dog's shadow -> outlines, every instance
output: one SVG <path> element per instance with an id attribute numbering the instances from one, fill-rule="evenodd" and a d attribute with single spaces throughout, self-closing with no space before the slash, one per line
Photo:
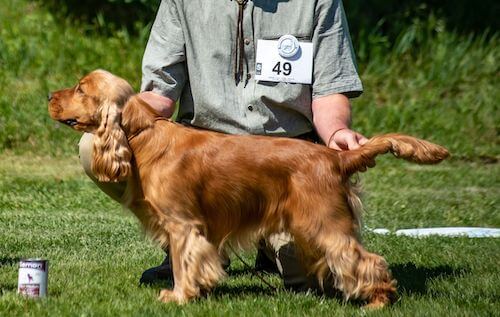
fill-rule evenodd
<path id="1" fill-rule="evenodd" d="M 431 282 L 437 279 L 456 279 L 468 274 L 468 270 L 464 268 L 454 268 L 448 265 L 442 265 L 434 267 L 418 267 L 413 263 L 409 262 L 407 263 L 395 264 L 390 266 L 393 276 L 397 281 L 398 294 L 403 296 L 420 295 L 425 295 L 429 293 L 428 289 Z M 265 285 L 259 286 L 246 286 L 242 285 L 236 286 L 219 285 L 214 291 L 214 296 L 219 297 L 229 294 L 230 292 L 231 296 L 260 295 L 273 296 L 274 290 Z M 237 278 L 253 274 L 252 270 L 247 268 L 228 269 L 228 274 L 229 278 Z M 317 295 L 332 299 L 336 299 L 342 301 L 343 296 L 338 290 L 330 290 L 324 294 L 317 292 L 312 292 Z M 355 301 L 352 303 L 361 305 L 364 303 Z M 266 274 L 263 274 L 264 278 L 266 278 Z"/>
<path id="2" fill-rule="evenodd" d="M 393 276 L 397 281 L 397 286 L 399 295 L 407 296 L 428 294 L 428 284 L 434 280 L 443 278 L 448 279 L 453 279 L 461 277 L 467 274 L 467 270 L 463 268 L 456 268 L 446 265 L 431 267 L 418 267 L 409 261 L 408 263 L 396 264 L 390 266 Z M 214 298 L 220 298 L 228 296 L 233 297 L 252 296 L 256 295 L 265 296 L 273 296 L 275 290 L 261 282 L 260 285 L 252 284 L 246 284 L 230 285 L 223 283 L 218 285 L 213 291 L 210 296 Z M 229 279 L 241 278 L 254 275 L 252 268 L 229 268 L 227 271 Z M 342 300 L 342 294 L 335 290 L 331 290 L 325 294 L 314 292 L 314 294 L 328 298 Z M 173 288 L 173 281 L 164 281 L 150 286 L 157 288 Z M 269 282 L 271 278 L 275 279 L 277 273 L 260 273 L 261 276 Z M 283 289 L 280 283 L 270 283 L 278 289 Z M 302 293 L 297 291 L 291 291 L 297 293 Z"/>
<path id="3" fill-rule="evenodd" d="M 398 293 L 412 295 L 423 295 L 428 293 L 428 284 L 434 280 L 442 278 L 447 279 L 453 279 L 462 277 L 469 272 L 464 268 L 454 268 L 448 265 L 444 265 L 433 267 L 417 267 L 414 263 L 408 262 L 409 263 L 395 264 L 390 266 L 390 269 L 397 282 Z M 237 268 L 228 270 L 228 276 L 231 278 L 236 278 L 252 274 L 252 270 L 247 268 Z M 262 290 L 270 287 L 263 286 L 256 291 L 259 293 L 271 293 Z M 243 293 L 252 289 L 244 286 L 244 291 L 238 293 Z M 234 286 L 230 290 L 235 291 Z M 263 274 L 265 279 L 267 274 Z M 333 297 L 338 297 L 336 293 Z"/>
<path id="4" fill-rule="evenodd" d="M 210 296 L 214 298 L 221 298 L 229 296 L 229 297 L 233 298 L 249 296 L 254 296 L 258 295 L 263 296 L 272 296 L 276 291 L 268 286 L 264 285 L 240 285 L 236 286 L 228 285 L 222 284 L 224 285 L 218 285 L 213 291 Z"/>
<path id="5" fill-rule="evenodd" d="M 251 295 L 260 295 L 271 296 L 275 291 L 275 290 L 265 285 L 261 282 L 262 285 L 248 284 L 241 284 L 236 286 L 223 283 L 216 286 L 211 293 L 210 296 L 216 298 L 221 298 L 226 296 L 237 297 Z M 227 271 L 227 275 L 228 279 L 241 278 L 247 276 L 252 276 L 254 271 L 250 268 L 229 268 Z M 140 284 L 140 286 L 158 289 L 173 289 L 173 280 L 169 279 L 164 280 L 159 280 L 152 283 Z M 277 276 L 277 274 L 263 273 L 259 273 L 261 277 L 267 280 L 273 276 Z M 279 288 L 279 285 L 274 285 L 278 288 Z"/>
<path id="6" fill-rule="evenodd" d="M 428 285 L 431 281 L 442 278 L 453 279 L 461 277 L 468 273 L 466 269 L 462 268 L 453 268 L 448 265 L 443 265 L 435 267 L 417 267 L 414 263 L 408 263 L 391 265 L 390 268 L 394 277 L 397 281 L 398 294 L 417 295 L 424 295 L 428 293 Z"/>

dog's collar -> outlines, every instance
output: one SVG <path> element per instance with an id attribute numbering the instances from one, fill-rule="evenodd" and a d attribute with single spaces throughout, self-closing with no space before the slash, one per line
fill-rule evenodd
<path id="1" fill-rule="evenodd" d="M 147 128 L 145 129 L 140 129 L 134 132 L 134 133 L 127 137 L 128 142 L 129 142 L 140 134 L 147 129 Z M 164 117 L 156 117 L 154 120 L 154 122 L 161 121 L 168 121 L 170 120 Z"/>

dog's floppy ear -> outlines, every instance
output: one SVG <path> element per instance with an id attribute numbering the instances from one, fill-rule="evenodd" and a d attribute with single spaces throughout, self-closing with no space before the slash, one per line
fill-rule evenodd
<path id="1" fill-rule="evenodd" d="M 101 120 L 100 125 L 95 134 L 94 141 L 93 155 L 91 169 L 97 179 L 101 182 L 117 182 L 126 180 L 131 173 L 131 166 L 132 152 L 128 144 L 127 138 L 120 125 L 121 117 L 121 110 L 115 102 L 105 101 L 102 105 L 100 111 Z"/>

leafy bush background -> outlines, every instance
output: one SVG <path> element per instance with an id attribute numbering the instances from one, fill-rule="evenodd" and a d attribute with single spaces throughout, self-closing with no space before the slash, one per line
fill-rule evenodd
<path id="1" fill-rule="evenodd" d="M 362 57 L 367 57 L 367 52 L 374 44 L 388 49 L 396 46 L 399 53 L 410 49 L 410 45 L 420 44 L 433 34 L 445 28 L 462 34 L 481 34 L 486 31 L 497 31 L 500 27 L 500 20 L 497 15 L 500 10 L 500 2 L 493 0 L 478 1 L 462 0 L 347 0 L 343 2 L 347 13 L 351 31 L 356 45 L 361 50 L 357 53 Z M 57 10 L 65 16 L 69 15 L 81 21 L 96 23 L 100 26 L 102 31 L 108 32 L 114 29 L 124 27 L 131 29 L 140 21 L 145 24 L 149 23 L 154 17 L 161 0 L 37 0 L 51 8 Z"/>
<path id="2" fill-rule="evenodd" d="M 455 157 L 471 159 L 486 158 L 497 162 L 499 154 L 499 137 L 500 121 L 498 105 L 500 94 L 498 87 L 500 54 L 499 21 L 496 16 L 500 2 L 492 1 L 445 0 L 441 1 L 344 0 L 365 91 L 362 97 L 354 100 L 354 128 L 368 136 L 389 131 L 399 131 L 430 139 L 450 148 Z M 151 24 L 160 1 L 134 0 L 66 0 L 5 0 L 0 8 L 0 152 L 31 153 L 38 155 L 75 155 L 79 135 L 48 118 L 46 107 L 46 95 L 50 91 L 73 84 L 80 76 L 96 68 L 105 68 L 125 78 L 138 89 L 141 75 L 140 64 Z"/>

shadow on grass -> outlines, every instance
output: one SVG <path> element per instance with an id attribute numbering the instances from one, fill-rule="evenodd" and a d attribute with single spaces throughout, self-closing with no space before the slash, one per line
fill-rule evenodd
<path id="1" fill-rule="evenodd" d="M 440 278 L 445 278 L 449 277 L 454 278 L 462 276 L 467 273 L 466 269 L 457 269 L 447 265 L 429 268 L 425 267 L 418 267 L 411 263 L 391 265 L 390 268 L 394 277 L 398 283 L 398 292 L 401 293 L 423 295 L 428 293 L 427 290 L 427 284 L 431 281 Z"/>
<path id="2" fill-rule="evenodd" d="M 454 279 L 467 274 L 467 270 L 463 268 L 454 268 L 447 265 L 443 265 L 429 268 L 427 267 L 418 267 L 412 263 L 404 263 L 402 264 L 395 264 L 390 267 L 394 277 L 398 282 L 398 293 L 410 295 L 414 294 L 419 295 L 424 295 L 428 293 L 428 283 L 440 278 L 450 278 Z M 213 294 L 219 297 L 227 293 L 237 295 L 273 295 L 274 291 L 265 285 L 261 286 L 231 286 L 223 285 L 216 288 Z M 246 268 L 238 268 L 228 270 L 228 275 L 232 277 L 236 277 L 253 274 L 251 270 Z M 313 292 L 318 296 L 325 296 L 326 298 L 342 300 L 342 295 L 338 290 L 330 289 L 324 295 L 319 292 Z M 350 303 L 360 305 L 364 304 L 363 302 L 353 301 Z M 263 274 L 264 278 L 268 274 Z M 297 293 L 301 292 L 291 291 Z"/>
<path id="3" fill-rule="evenodd" d="M 254 273 L 254 269 L 252 268 L 242 267 L 244 268 L 229 268 L 227 271 L 228 276 L 232 277 L 236 277 L 248 275 L 252 275 Z M 259 274 L 265 276 L 269 274 L 270 275 L 277 275 L 277 273 L 266 273 L 264 272 Z"/>
<path id="4" fill-rule="evenodd" d="M 393 276 L 397 281 L 398 294 L 415 295 L 423 295 L 428 294 L 428 283 L 436 279 L 443 278 L 457 278 L 467 274 L 467 270 L 462 268 L 457 269 L 447 265 L 438 266 L 430 268 L 426 267 L 418 267 L 412 263 L 390 265 Z M 268 286 L 264 285 L 240 285 L 234 286 L 222 284 L 216 287 L 211 294 L 214 298 L 221 298 L 227 296 L 235 297 L 254 296 L 272 296 L 276 295 L 276 291 Z M 234 278 L 253 275 L 252 269 L 248 268 L 230 268 L 227 271 L 229 277 Z M 312 292 L 317 296 L 342 301 L 342 294 L 338 290 L 330 289 L 326 293 L 316 292 Z M 147 287 L 172 289 L 173 285 L 172 281 L 163 281 L 149 285 L 144 285 Z M 261 275 L 265 280 L 277 274 L 261 273 Z M 359 301 L 351 301 L 351 304 L 361 306 L 366 303 Z M 289 290 L 293 293 L 302 293 L 301 291 L 297 291 Z"/>
<path id="5" fill-rule="evenodd" d="M 232 298 L 237 297 L 243 296 L 242 297 L 251 295 L 253 296 L 257 295 L 266 296 L 271 296 L 276 294 L 275 290 L 274 290 L 269 287 L 265 285 L 244 285 L 232 286 L 224 285 L 220 285 L 215 288 L 211 294 L 212 297 L 219 298 L 229 296 Z"/>
<path id="6" fill-rule="evenodd" d="M 0 258 L 0 268 L 15 265 L 19 264 L 20 258 L 2 257 L 0 257 Z M 0 282 L 0 296 L 9 292 L 17 291 L 17 284 L 11 283 L 3 283 L 3 280 L 1 284 Z"/>
<path id="7" fill-rule="evenodd" d="M 276 291 L 268 286 L 263 284 L 261 285 L 241 285 L 233 286 L 222 284 L 217 285 L 209 295 L 215 298 L 221 298 L 229 295 L 233 297 L 258 296 L 256 295 L 267 296 L 275 295 Z M 139 285 L 142 287 L 148 287 L 160 290 L 161 289 L 173 289 L 173 281 L 166 279 L 164 280 L 158 280 L 152 283 L 144 284 Z M 228 277 L 233 278 L 237 278 L 245 276 L 252 276 L 253 270 L 249 268 L 229 268 L 227 271 Z M 266 279 L 275 274 L 261 273 L 261 276 Z"/>
<path id="8" fill-rule="evenodd" d="M 8 284 L 0 283 L 0 298 L 4 295 L 9 294 L 7 293 L 17 292 L 17 285 L 15 284 L 10 283 Z"/>
<path id="9" fill-rule="evenodd" d="M 6 266 L 10 266 L 16 264 L 17 264 L 20 262 L 21 258 L 15 257 L 17 258 L 5 257 L 0 257 L 0 267 Z"/>

